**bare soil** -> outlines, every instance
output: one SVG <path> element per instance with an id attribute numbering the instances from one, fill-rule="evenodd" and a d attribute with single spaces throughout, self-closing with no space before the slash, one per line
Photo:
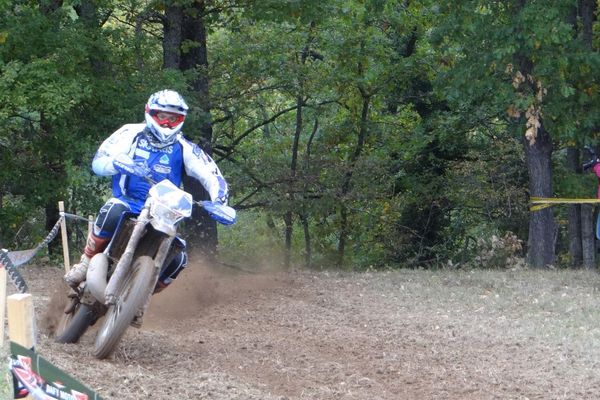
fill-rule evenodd
<path id="1" fill-rule="evenodd" d="M 45 358 L 97 392 L 105 399 L 288 399 L 574 399 L 597 398 L 600 391 L 600 305 L 596 272 L 507 270 L 499 271 L 403 271 L 362 273 L 303 271 L 249 273 L 229 268 L 209 268 L 193 263 L 170 288 L 154 297 L 141 330 L 130 328 L 112 358 L 97 361 L 91 354 L 94 338 L 94 327 L 75 345 L 54 344 L 52 331 L 60 307 L 53 294 L 61 287 L 62 267 L 34 265 L 21 268 L 36 303 L 39 334 L 36 350 Z"/>

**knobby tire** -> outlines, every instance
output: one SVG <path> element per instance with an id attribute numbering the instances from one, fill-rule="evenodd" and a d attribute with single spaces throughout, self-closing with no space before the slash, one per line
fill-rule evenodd
<path id="1" fill-rule="evenodd" d="M 94 316 L 92 308 L 84 304 L 79 303 L 71 313 L 65 314 L 61 317 L 57 331 L 57 335 L 55 339 L 56 343 L 77 343 L 81 337 L 87 330 L 94 320 Z"/>
<path id="2" fill-rule="evenodd" d="M 107 312 L 102 326 L 98 332 L 95 343 L 94 356 L 99 359 L 103 359 L 111 355 L 118 345 L 122 337 L 140 308 L 144 306 L 146 300 L 151 294 L 155 277 L 155 271 L 154 260 L 148 256 L 143 256 L 136 259 L 132 265 L 130 274 L 128 274 L 126 279 L 121 286 L 120 292 L 116 294 L 117 300 L 115 304 L 110 306 Z"/>

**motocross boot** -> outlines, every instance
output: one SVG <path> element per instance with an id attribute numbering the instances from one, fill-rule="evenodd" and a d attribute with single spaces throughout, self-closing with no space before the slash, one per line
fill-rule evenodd
<path id="1" fill-rule="evenodd" d="M 85 280 L 90 260 L 90 258 L 86 254 L 82 254 L 80 262 L 72 266 L 72 268 L 64 275 L 63 279 L 71 288 L 76 289 L 81 281 Z"/>
<path id="2" fill-rule="evenodd" d="M 71 288 L 76 289 L 81 282 L 85 280 L 90 261 L 93 256 L 103 251 L 106 247 L 110 239 L 111 238 L 101 238 L 91 233 L 88 237 L 86 246 L 82 255 L 79 263 L 74 265 L 65 275 L 63 279 Z"/>

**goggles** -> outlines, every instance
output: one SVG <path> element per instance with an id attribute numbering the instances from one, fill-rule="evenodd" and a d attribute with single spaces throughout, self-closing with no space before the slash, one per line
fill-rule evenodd
<path id="1" fill-rule="evenodd" d="M 185 119 L 185 115 L 169 112 L 158 110 L 151 110 L 150 114 L 159 126 L 173 128 L 177 126 L 182 123 Z"/>

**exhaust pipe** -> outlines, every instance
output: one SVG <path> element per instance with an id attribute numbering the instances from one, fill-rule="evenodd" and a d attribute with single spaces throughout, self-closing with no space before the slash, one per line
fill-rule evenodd
<path id="1" fill-rule="evenodd" d="M 104 304 L 104 295 L 107 284 L 108 258 L 104 253 L 98 253 L 91 259 L 86 276 L 87 287 L 94 298 Z"/>

